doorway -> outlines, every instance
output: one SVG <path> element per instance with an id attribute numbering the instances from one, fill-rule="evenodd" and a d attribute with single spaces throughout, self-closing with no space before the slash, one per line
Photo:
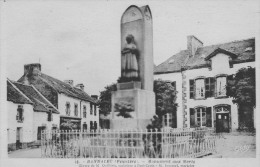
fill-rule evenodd
<path id="1" fill-rule="evenodd" d="M 216 130 L 217 134 L 219 132 L 229 132 L 229 113 L 216 113 Z"/>
<path id="2" fill-rule="evenodd" d="M 21 137 L 22 128 L 21 127 L 17 127 L 16 134 L 16 149 L 21 149 L 22 148 Z"/>

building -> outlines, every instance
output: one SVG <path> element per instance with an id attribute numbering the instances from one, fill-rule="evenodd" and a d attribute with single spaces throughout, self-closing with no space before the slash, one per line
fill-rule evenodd
<path id="1" fill-rule="evenodd" d="M 44 96 L 40 94 L 34 86 L 30 85 L 25 85 L 21 83 L 15 82 L 7 79 L 7 98 L 8 120 L 8 127 L 7 131 L 8 135 L 8 150 L 10 151 L 18 149 L 23 148 L 29 147 L 41 139 L 41 134 L 42 130 L 51 130 L 55 129 L 59 127 L 59 113 L 56 107 L 51 104 Z"/>
<path id="2" fill-rule="evenodd" d="M 243 117 L 248 117 L 251 122 L 255 120 L 254 115 L 255 110 L 250 112 L 242 111 L 243 114 L 239 115 L 237 105 L 232 103 L 232 99 L 226 96 L 226 85 L 230 75 L 235 73 L 240 69 L 244 67 L 255 67 L 255 38 L 208 46 L 203 46 L 203 43 L 199 39 L 194 36 L 188 36 L 187 41 L 187 48 L 172 56 L 155 68 L 155 79 L 159 79 L 168 80 L 174 83 L 178 92 L 176 101 L 179 106 L 176 115 L 177 120 L 172 120 L 177 122 L 177 127 L 216 127 L 218 132 L 229 132 L 237 129 L 245 124 Z"/>
<path id="3" fill-rule="evenodd" d="M 97 96 L 90 97 L 84 90 L 84 85 L 82 84 L 73 85 L 73 80 L 67 80 L 63 82 L 57 79 L 47 75 L 41 72 L 41 64 L 35 63 L 37 64 L 29 64 L 24 66 L 24 75 L 17 81 L 24 84 L 32 85 L 48 100 L 57 108 L 60 113 L 59 115 L 60 119 L 60 129 L 67 129 L 63 125 L 68 123 L 73 124 L 73 128 L 87 130 L 98 129 L 99 125 L 99 112 L 97 106 Z"/>

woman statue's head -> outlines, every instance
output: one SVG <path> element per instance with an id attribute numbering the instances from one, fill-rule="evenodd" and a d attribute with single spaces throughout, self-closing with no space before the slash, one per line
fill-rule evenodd
<path id="1" fill-rule="evenodd" d="M 127 34 L 126 40 L 128 44 L 135 42 L 134 41 L 134 36 L 130 34 L 128 36 Z"/>

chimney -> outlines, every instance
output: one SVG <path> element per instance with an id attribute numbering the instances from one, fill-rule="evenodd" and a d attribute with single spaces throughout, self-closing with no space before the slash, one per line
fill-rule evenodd
<path id="1" fill-rule="evenodd" d="M 80 83 L 81 84 L 78 84 L 74 87 L 81 89 L 83 92 L 84 90 L 84 84 Z"/>
<path id="2" fill-rule="evenodd" d="M 73 86 L 73 80 L 64 80 L 65 83 L 71 85 L 69 86 Z"/>
<path id="3" fill-rule="evenodd" d="M 92 98 L 96 100 L 98 100 L 98 95 L 91 95 L 91 99 Z"/>
<path id="4" fill-rule="evenodd" d="M 37 63 L 32 63 L 34 64 L 30 64 L 24 65 L 24 75 L 29 75 L 29 76 L 33 75 L 34 76 L 42 74 L 41 73 L 41 64 Z"/>
<path id="5" fill-rule="evenodd" d="M 190 56 L 194 56 L 198 48 L 203 47 L 203 44 L 199 39 L 192 35 L 188 36 L 187 37 L 187 49 L 189 50 Z"/>

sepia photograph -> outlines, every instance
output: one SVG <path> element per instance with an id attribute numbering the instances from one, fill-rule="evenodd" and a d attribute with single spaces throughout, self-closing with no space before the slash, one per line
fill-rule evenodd
<path id="1" fill-rule="evenodd" d="M 216 1 L 212 0 L 184 1 L 177 0 L 169 1 L 154 0 L 146 1 L 128 1 L 106 0 L 98 1 L 84 0 L 36 0 L 1 0 L 0 6 L 1 100 L 1 154 L 0 166 L 13 166 L 34 165 L 92 167 L 165 167 L 232 166 L 259 165 L 258 137 L 259 121 L 258 87 L 259 59 L 255 54 L 260 54 L 258 41 L 260 28 L 260 0 L 238 0 Z"/>

